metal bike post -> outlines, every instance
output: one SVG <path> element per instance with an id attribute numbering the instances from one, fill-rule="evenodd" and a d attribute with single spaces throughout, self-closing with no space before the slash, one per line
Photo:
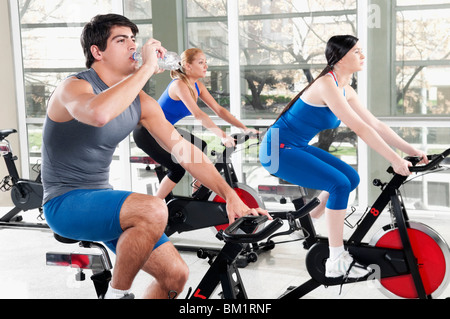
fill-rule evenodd
<path id="1" fill-rule="evenodd" d="M 418 295 L 419 299 L 427 299 L 428 297 L 426 294 L 422 279 L 418 268 L 417 261 L 414 255 L 407 231 L 407 225 L 403 213 L 400 202 L 398 198 L 398 194 L 394 193 L 396 194 L 391 195 L 391 202 L 393 206 L 394 215 L 396 219 L 398 228 L 404 251 L 407 263 L 409 267 Z"/>

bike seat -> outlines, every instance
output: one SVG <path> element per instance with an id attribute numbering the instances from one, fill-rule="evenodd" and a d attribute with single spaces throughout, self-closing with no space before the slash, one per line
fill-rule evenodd
<path id="1" fill-rule="evenodd" d="M 2 129 L 4 130 L 0 130 L 0 140 L 2 140 L 9 136 L 10 134 L 15 133 L 18 131 L 14 129 Z"/>
<path id="2" fill-rule="evenodd" d="M 74 244 L 80 242 L 79 240 L 76 240 L 64 237 L 59 235 L 55 233 L 52 234 L 54 234 L 54 238 L 59 242 L 66 244 Z"/>

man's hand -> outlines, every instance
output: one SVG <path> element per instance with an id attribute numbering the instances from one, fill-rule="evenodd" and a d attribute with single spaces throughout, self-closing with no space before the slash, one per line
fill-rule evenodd
<path id="1" fill-rule="evenodd" d="M 269 220 L 273 220 L 266 210 L 259 208 L 249 208 L 237 195 L 230 198 L 227 198 L 226 202 L 227 212 L 230 225 L 237 219 L 244 216 L 251 215 L 257 216 L 260 215 L 264 215 L 268 216 Z"/>
<path id="2" fill-rule="evenodd" d="M 141 51 L 143 64 L 147 64 L 154 67 L 155 68 L 155 72 L 153 73 L 160 73 L 164 71 L 164 70 L 159 69 L 158 64 L 158 59 L 162 59 L 167 51 L 161 44 L 161 42 L 155 39 L 149 39 L 143 46 Z"/>

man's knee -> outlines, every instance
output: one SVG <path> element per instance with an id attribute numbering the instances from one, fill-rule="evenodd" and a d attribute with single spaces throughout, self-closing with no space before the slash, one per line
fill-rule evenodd
<path id="1" fill-rule="evenodd" d="M 165 227 L 167 223 L 168 211 L 166 203 L 161 199 L 153 196 L 141 194 L 132 194 L 123 205 L 121 213 L 121 225 L 123 229 L 132 226 L 154 227 L 158 225 Z"/>
<path id="2" fill-rule="evenodd" d="M 182 282 L 183 284 L 187 282 L 189 275 L 189 268 L 185 262 L 180 258 L 174 270 L 174 273 L 176 273 L 177 279 L 178 282 Z"/>
<path id="3" fill-rule="evenodd" d="M 166 222 L 167 222 L 168 214 L 168 209 L 166 204 L 165 201 L 157 197 L 153 196 L 148 196 L 148 200 L 147 198 L 148 203 L 148 207 L 145 207 L 143 213 L 147 215 L 150 219 L 155 219 L 159 221 Z"/>

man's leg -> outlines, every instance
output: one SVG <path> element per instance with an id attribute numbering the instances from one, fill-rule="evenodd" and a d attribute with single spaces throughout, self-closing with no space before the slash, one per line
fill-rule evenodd
<path id="1" fill-rule="evenodd" d="M 176 249 L 171 242 L 167 242 L 153 251 L 148 260 L 142 269 L 151 275 L 156 279 L 148 287 L 143 297 L 147 299 L 169 299 L 169 292 L 176 292 L 177 296 L 179 296 L 183 290 L 189 275 L 189 268 L 181 257 Z M 170 297 L 174 297 L 172 293 Z"/>
<path id="2" fill-rule="evenodd" d="M 120 213 L 120 224 L 123 232 L 118 241 L 116 249 L 116 259 L 113 276 L 110 287 L 121 290 L 129 290 L 134 279 L 140 269 L 145 265 L 151 254 L 154 246 L 162 236 L 167 223 L 168 214 L 166 204 L 160 199 L 152 196 L 133 193 L 123 203 Z"/>

